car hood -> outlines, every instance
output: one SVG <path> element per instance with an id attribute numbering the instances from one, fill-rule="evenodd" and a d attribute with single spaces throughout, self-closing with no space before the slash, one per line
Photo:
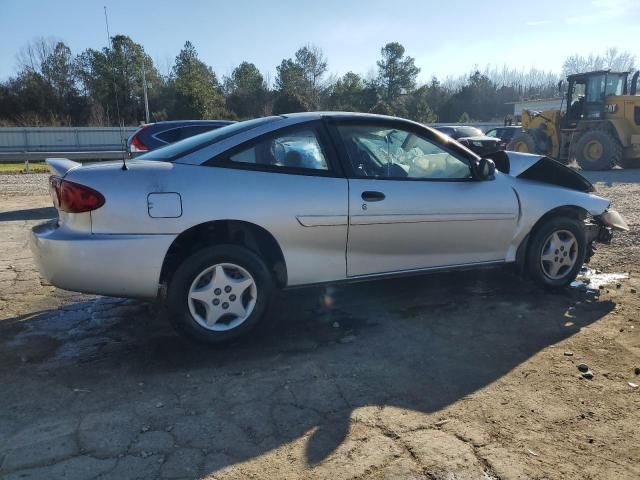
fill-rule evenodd
<path id="1" fill-rule="evenodd" d="M 574 170 L 561 163 L 546 156 L 509 151 L 499 151 L 485 156 L 494 160 L 498 170 L 511 176 L 523 179 L 531 180 L 567 188 L 583 192 L 594 192 L 595 188 L 587 179 Z"/>

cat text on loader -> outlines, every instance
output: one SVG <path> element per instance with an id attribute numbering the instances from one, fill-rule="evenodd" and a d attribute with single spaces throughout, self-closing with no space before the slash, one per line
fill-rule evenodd
<path id="1" fill-rule="evenodd" d="M 523 131 L 515 135 L 507 146 L 507 150 L 543 154 L 567 164 L 575 158 L 580 167 L 586 170 L 605 170 L 617 165 L 625 167 L 640 167 L 640 97 L 637 93 L 638 76 L 640 72 L 636 72 L 628 83 L 629 72 L 596 71 L 567 76 L 568 88 L 563 104 L 567 103 L 565 109 L 536 112 L 526 110 L 522 112 L 522 123 Z"/>

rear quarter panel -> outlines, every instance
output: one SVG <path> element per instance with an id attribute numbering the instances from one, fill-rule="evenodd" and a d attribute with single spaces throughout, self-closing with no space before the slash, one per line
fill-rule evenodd
<path id="1" fill-rule="evenodd" d="M 345 252 L 347 235 L 348 193 L 347 179 L 342 178 L 296 175 L 146 161 L 138 164 L 131 162 L 127 171 L 112 169 L 97 170 L 83 169 L 74 172 L 72 180 L 93 187 L 105 196 L 106 204 L 92 213 L 92 232 L 98 234 L 178 234 L 196 225 L 217 220 L 236 220 L 248 222 L 262 227 L 272 234 L 282 249 L 287 267 L 289 285 L 319 282 L 346 278 Z M 181 197 L 182 215 L 176 218 L 152 218 L 148 212 L 148 194 L 158 192 L 177 192 Z M 310 222 L 305 227 L 297 217 L 325 217 L 331 220 Z"/>

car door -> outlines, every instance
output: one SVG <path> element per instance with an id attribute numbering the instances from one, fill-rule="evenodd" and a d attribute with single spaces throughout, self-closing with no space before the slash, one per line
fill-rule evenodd
<path id="1" fill-rule="evenodd" d="M 346 272 L 345 250 L 347 241 L 348 185 L 322 124 L 318 122 L 308 122 L 287 127 L 261 136 L 233 148 L 212 160 L 212 166 L 226 167 L 214 172 L 216 189 L 206 194 L 207 204 L 214 205 L 217 218 L 234 218 L 260 226 L 273 235 L 284 257 L 287 270 L 287 286 L 345 279 Z"/>
<path id="2" fill-rule="evenodd" d="M 427 131 L 409 123 L 342 123 L 335 126 L 334 135 L 340 139 L 349 179 L 349 224 L 347 254 L 347 273 L 349 277 L 433 268 L 469 265 L 504 261 L 509 244 L 515 230 L 518 212 L 517 198 L 505 178 L 498 173 L 493 180 L 480 181 L 473 178 L 468 158 Z"/>

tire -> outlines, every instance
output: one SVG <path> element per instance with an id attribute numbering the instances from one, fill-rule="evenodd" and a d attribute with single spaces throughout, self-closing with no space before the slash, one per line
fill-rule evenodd
<path id="1" fill-rule="evenodd" d="M 196 341 L 212 344 L 218 344 L 230 341 L 248 333 L 263 317 L 273 294 L 274 286 L 273 278 L 265 262 L 251 250 L 235 245 L 219 245 L 198 250 L 181 263 L 170 280 L 167 295 L 167 305 L 172 323 L 179 332 Z"/>
<path id="2" fill-rule="evenodd" d="M 538 153 L 537 150 L 535 140 L 532 135 L 526 132 L 520 132 L 515 134 L 508 144 L 505 150 L 512 151 L 523 153 Z"/>
<path id="3" fill-rule="evenodd" d="M 534 280 L 546 287 L 561 288 L 570 284 L 576 277 L 584 262 L 586 251 L 586 237 L 581 221 L 568 217 L 552 217 L 535 230 L 531 238 L 527 253 L 526 267 L 529 273 Z M 558 268 L 556 275 L 552 275 L 554 268 Z M 573 239 L 573 246 L 569 245 Z"/>
<path id="4" fill-rule="evenodd" d="M 622 157 L 622 147 L 616 138 L 608 132 L 603 130 L 588 130 L 581 135 L 575 144 L 575 154 L 578 165 L 584 170 L 608 170 L 620 162 Z"/>

